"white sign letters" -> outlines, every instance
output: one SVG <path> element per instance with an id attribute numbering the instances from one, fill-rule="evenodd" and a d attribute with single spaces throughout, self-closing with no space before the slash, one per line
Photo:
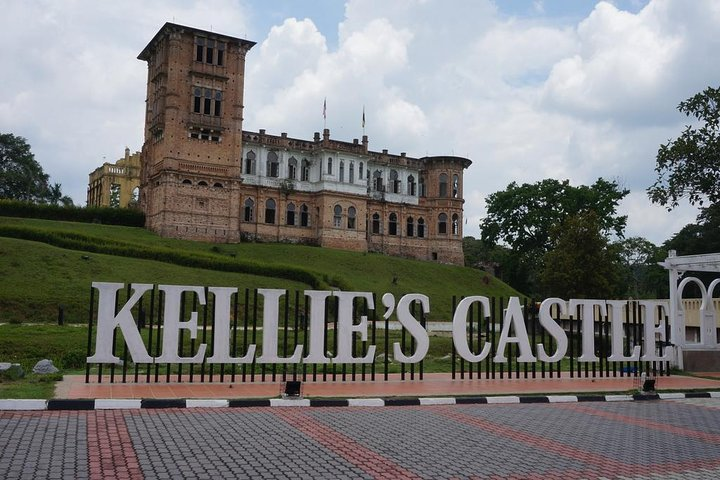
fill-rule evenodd
<path id="1" fill-rule="evenodd" d="M 281 302 L 287 291 L 279 289 L 257 289 L 263 300 L 261 354 L 256 356 L 257 344 L 248 345 L 242 358 L 231 355 L 231 320 L 232 298 L 237 288 L 166 285 L 159 285 L 158 290 L 164 293 L 162 351 L 158 357 L 151 357 L 144 344 L 132 311 L 145 294 L 154 288 L 149 284 L 132 284 L 128 301 L 118 309 L 118 292 L 126 286 L 120 283 L 93 282 L 93 286 L 99 294 L 95 354 L 87 358 L 87 363 L 118 363 L 121 359 L 112 353 L 114 332 L 119 329 L 127 345 L 129 353 L 135 363 L 206 363 L 215 364 L 278 363 L 347 364 L 372 363 L 375 357 L 376 345 L 368 345 L 365 356 L 354 356 L 353 339 L 368 342 L 368 319 L 366 315 L 357 315 L 356 302 L 363 302 L 370 311 L 375 309 L 373 293 L 311 290 L 303 292 L 308 300 L 307 351 L 302 344 L 295 345 L 293 353 L 286 357 L 278 353 L 278 335 Z M 548 298 L 540 304 L 537 319 L 539 327 L 555 342 L 554 351 L 548 352 L 543 344 L 536 344 L 534 353 L 528 334 L 523 308 L 518 297 L 511 297 L 505 309 L 493 362 L 507 362 L 506 352 L 508 344 L 515 344 L 519 354 L 516 361 L 523 363 L 561 361 L 568 349 L 568 336 L 559 320 L 579 312 L 582 325 L 581 352 L 578 362 L 593 362 L 598 360 L 595 351 L 595 314 L 610 317 L 611 351 L 608 361 L 669 361 L 669 350 L 662 356 L 657 356 L 656 339 L 664 340 L 665 324 L 657 324 L 653 312 L 665 312 L 667 307 L 664 301 L 642 301 L 639 306 L 645 314 L 643 356 L 639 345 L 634 346 L 629 355 L 624 354 L 623 308 L 626 302 L 614 300 L 563 300 L 559 298 Z M 431 340 L 420 319 L 431 311 L 430 299 L 425 295 L 413 293 L 402 296 L 397 301 L 391 293 L 382 295 L 383 319 L 389 319 L 394 313 L 398 323 L 414 338 L 415 350 L 404 353 L 398 341 L 392 347 L 394 360 L 404 363 L 418 363 L 427 355 Z M 490 318 L 491 308 L 489 298 L 482 296 L 468 296 L 459 302 L 452 318 L 452 338 L 458 356 L 474 364 L 488 358 L 493 347 L 487 338 L 478 353 L 474 353 L 468 343 L 467 332 L 468 315 L 474 306 L 481 307 L 484 317 Z M 202 342 L 187 356 L 179 355 L 181 330 L 187 330 L 193 340 L 198 338 L 198 311 L 183 314 L 190 319 L 181 318 L 183 293 L 195 294 L 198 305 L 205 306 L 212 297 L 213 312 L 212 356 L 207 357 L 208 345 Z M 325 349 L 326 307 L 332 296 L 337 303 L 337 349 L 334 357 L 328 357 Z M 419 306 L 417 315 L 413 306 Z"/>

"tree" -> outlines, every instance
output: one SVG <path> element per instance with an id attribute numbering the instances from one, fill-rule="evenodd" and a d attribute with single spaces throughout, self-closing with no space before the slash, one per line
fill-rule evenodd
<path id="1" fill-rule="evenodd" d="M 665 206 L 670 210 L 678 205 L 680 199 L 684 197 L 693 205 L 697 204 L 702 206 L 706 200 L 710 203 L 720 202 L 720 89 L 709 88 L 680 103 L 677 109 L 688 117 L 694 117 L 697 125 L 687 125 L 679 138 L 660 146 L 657 154 L 655 170 L 658 176 L 657 181 L 646 191 L 652 202 Z"/>
<path id="2" fill-rule="evenodd" d="M 602 224 L 598 215 L 593 211 L 585 211 L 568 217 L 563 223 L 554 227 L 551 234 L 552 247 L 544 256 L 544 263 L 540 276 L 543 291 L 546 295 L 564 298 L 595 298 L 602 299 L 615 297 L 624 293 L 625 287 L 623 280 L 623 267 L 618 251 L 602 233 Z"/>
<path id="3" fill-rule="evenodd" d="M 668 281 L 666 271 L 656 263 L 666 258 L 661 249 L 643 237 L 631 237 L 617 242 L 616 246 L 624 267 L 627 287 L 626 295 L 635 298 L 661 298 L 667 290 Z"/>
<path id="4" fill-rule="evenodd" d="M 720 252 L 720 203 L 716 203 L 708 207 L 701 209 L 694 224 L 689 224 L 684 227 L 670 239 L 664 243 L 663 250 L 666 255 L 669 250 L 676 250 L 679 255 L 688 255 Z"/>
<path id="5" fill-rule="evenodd" d="M 61 184 L 55 183 L 48 187 L 45 200 L 48 203 L 52 205 L 61 205 L 65 207 L 70 207 L 74 205 L 72 198 L 68 196 L 62 194 L 61 188 Z"/>
<path id="6" fill-rule="evenodd" d="M 32 202 L 42 202 L 47 198 L 49 177 L 35 159 L 25 138 L 9 134 L 0 134 L 0 198 L 14 199 Z"/>
<path id="7" fill-rule="evenodd" d="M 513 181 L 505 190 L 494 193 L 486 198 L 488 216 L 482 220 L 480 227 L 483 241 L 491 245 L 502 242 L 512 249 L 512 272 L 503 264 L 503 272 L 509 276 L 505 279 L 515 288 L 528 294 L 536 293 L 538 275 L 542 265 L 543 255 L 551 248 L 551 230 L 569 217 L 582 212 L 592 211 L 596 213 L 600 230 L 605 235 L 613 234 L 622 237 L 628 217 L 617 215 L 617 208 L 620 202 L 630 191 L 621 189 L 617 183 L 600 178 L 593 185 L 573 187 L 568 180 L 545 179 L 537 183 L 518 185 Z"/>

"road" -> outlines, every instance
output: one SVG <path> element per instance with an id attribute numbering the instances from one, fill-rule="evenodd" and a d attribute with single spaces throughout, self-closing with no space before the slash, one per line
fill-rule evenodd
<path id="1" fill-rule="evenodd" d="M 310 479 L 401 478 L 527 478 L 720 479 L 720 398 L 655 401 L 455 405 L 380 407 L 261 407 L 22 412 L 0 411 L 0 479 L 29 478 L 137 478 L 160 479 L 195 478 L 306 478 Z"/>

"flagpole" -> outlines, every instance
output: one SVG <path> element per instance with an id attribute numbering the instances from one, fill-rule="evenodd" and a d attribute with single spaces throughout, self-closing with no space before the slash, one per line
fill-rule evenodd
<path id="1" fill-rule="evenodd" d="M 362 131 L 363 137 L 365 134 L 365 108 L 363 104 L 362 115 Z"/>
<path id="2" fill-rule="evenodd" d="M 324 131 L 327 127 L 326 126 L 326 96 L 323 103 L 323 127 Z"/>

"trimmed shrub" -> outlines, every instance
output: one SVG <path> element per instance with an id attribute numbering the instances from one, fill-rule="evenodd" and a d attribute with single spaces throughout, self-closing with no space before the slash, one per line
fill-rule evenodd
<path id="1" fill-rule="evenodd" d="M 138 210 L 123 208 L 97 207 L 68 207 L 56 205 L 38 204 L 6 199 L 0 199 L 0 216 L 34 218 L 87 223 L 95 223 L 139 227 L 143 227 L 145 223 L 145 215 Z"/>

